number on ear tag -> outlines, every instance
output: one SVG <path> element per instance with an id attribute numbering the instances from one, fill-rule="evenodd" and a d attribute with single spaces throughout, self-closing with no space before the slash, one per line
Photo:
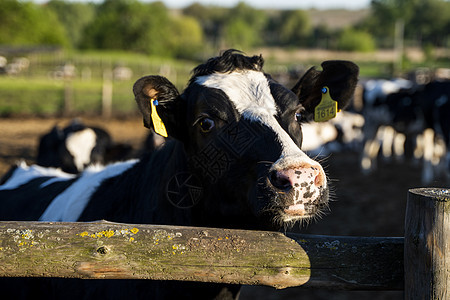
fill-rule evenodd
<path id="1" fill-rule="evenodd" d="M 331 119 L 335 117 L 338 111 L 337 108 L 337 101 L 335 101 L 331 98 L 328 87 L 323 87 L 322 90 L 322 97 L 320 103 L 315 107 L 314 120 L 314 121 L 319 122 L 323 122 Z"/>
<path id="2" fill-rule="evenodd" d="M 159 105 L 158 104 L 157 100 L 153 99 L 150 100 L 151 104 L 151 117 L 153 124 L 155 132 L 160 135 L 164 137 L 167 137 L 168 135 L 165 126 L 163 122 L 159 116 L 156 109 L 156 105 Z"/>

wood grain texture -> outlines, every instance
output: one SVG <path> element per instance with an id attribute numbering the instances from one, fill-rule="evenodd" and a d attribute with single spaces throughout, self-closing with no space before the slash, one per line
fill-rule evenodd
<path id="1" fill-rule="evenodd" d="M 405 299 L 450 299 L 450 293 L 448 290 L 450 282 L 450 191 L 447 189 L 428 188 L 426 189 L 413 189 L 409 191 L 406 214 L 405 227 Z"/>
<path id="2" fill-rule="evenodd" d="M 403 238 L 337 237 L 287 234 L 271 232 L 150 225 L 120 224 L 103 221 L 91 223 L 0 222 L 0 277 L 55 277 L 97 279 L 101 278 L 114 279 L 128 278 L 212 282 L 271 286 L 277 288 L 298 286 L 361 290 L 397 290 L 403 288 Z"/>

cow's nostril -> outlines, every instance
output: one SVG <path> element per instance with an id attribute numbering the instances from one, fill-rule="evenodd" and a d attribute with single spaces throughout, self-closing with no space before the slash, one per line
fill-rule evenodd
<path id="1" fill-rule="evenodd" d="M 317 187 L 322 187 L 324 184 L 324 176 L 320 171 L 315 178 L 314 183 Z"/>
<path id="2" fill-rule="evenodd" d="M 322 180 L 321 175 L 317 175 L 315 178 L 314 184 L 317 186 L 322 186 Z"/>
<path id="3" fill-rule="evenodd" d="M 291 181 L 290 183 L 289 177 L 284 174 L 274 170 L 275 171 L 271 171 L 269 175 L 269 179 L 272 185 L 276 188 L 282 190 L 287 190 L 291 188 L 292 188 Z"/>

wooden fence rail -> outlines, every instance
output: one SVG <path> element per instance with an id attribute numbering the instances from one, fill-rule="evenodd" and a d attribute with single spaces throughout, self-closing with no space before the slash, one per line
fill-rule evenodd
<path id="1" fill-rule="evenodd" d="M 424 242 L 433 249 L 433 257 L 448 257 L 448 235 L 429 244 L 430 236 L 416 230 L 423 225 L 407 226 L 406 238 L 380 237 L 350 237 L 305 235 L 271 232 L 151 225 L 123 224 L 102 221 L 90 223 L 1 222 L 0 227 L 0 277 L 46 277 L 118 279 L 122 278 L 176 280 L 264 285 L 280 288 L 297 286 L 359 290 L 396 290 L 409 289 L 416 283 L 407 276 L 405 281 L 404 260 L 406 273 L 418 273 L 413 269 L 417 262 L 429 265 L 429 251 L 425 259 L 420 252 L 417 256 L 404 258 L 404 246 L 408 257 L 411 250 L 417 252 Z M 427 230 L 443 227 L 427 225 L 437 220 L 448 227 L 450 198 L 447 192 L 436 193 L 418 197 L 420 201 L 426 200 L 428 212 L 434 206 L 438 207 L 434 216 L 445 213 L 445 217 L 426 218 Z M 441 259 L 434 275 L 442 279 L 433 281 L 446 289 L 449 277 L 448 259 Z M 407 219 L 422 218 L 421 213 L 413 213 L 412 204 L 418 200 L 414 197 L 409 197 Z M 425 192 L 422 190 L 411 190 L 409 196 Z M 446 299 L 415 297 L 406 299 Z M 422 278 L 419 273 L 415 278 Z"/>
<path id="2" fill-rule="evenodd" d="M 283 233 L 271 232 L 165 226 L 120 224 L 103 221 L 94 223 L 0 222 L 0 276 L 36 277 L 99 278 L 117 279 L 122 278 L 177 280 L 265 285 L 281 288 L 301 285 L 350 289 L 375 289 L 392 290 L 401 289 L 403 285 L 403 238 L 369 238 L 293 235 L 286 237 Z"/>

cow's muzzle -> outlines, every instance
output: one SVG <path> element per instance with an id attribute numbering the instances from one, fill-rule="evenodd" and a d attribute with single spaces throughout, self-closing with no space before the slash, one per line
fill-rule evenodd
<path id="1" fill-rule="evenodd" d="M 281 159 L 272 165 L 268 175 L 268 183 L 272 191 L 276 196 L 274 206 L 278 207 L 281 217 L 285 221 L 292 221 L 294 220 L 313 217 L 321 211 L 321 209 L 328 205 L 328 189 L 326 176 L 322 166 L 318 163 L 308 158 L 287 157 Z"/>

